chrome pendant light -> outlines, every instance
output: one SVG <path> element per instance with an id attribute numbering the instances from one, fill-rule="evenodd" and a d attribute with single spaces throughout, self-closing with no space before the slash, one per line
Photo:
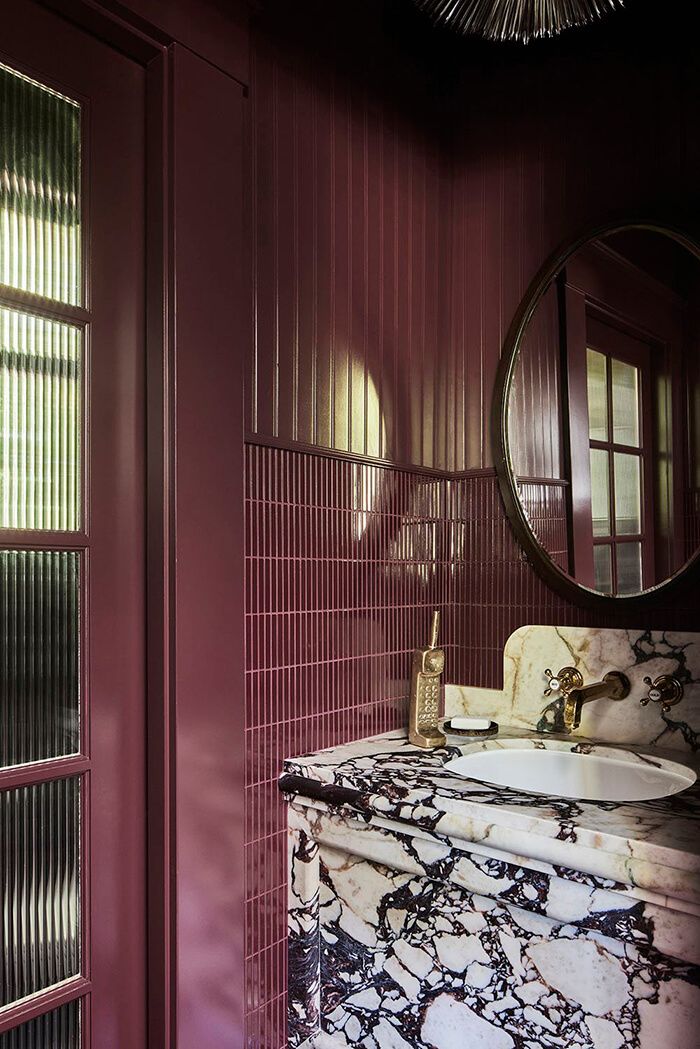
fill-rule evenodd
<path id="1" fill-rule="evenodd" d="M 525 43 L 537 38 L 554 36 L 566 29 L 596 21 L 624 6 L 625 0 L 414 0 L 417 6 L 428 14 L 436 24 L 448 27 L 463 35 L 477 35 L 493 41 L 513 41 Z"/>

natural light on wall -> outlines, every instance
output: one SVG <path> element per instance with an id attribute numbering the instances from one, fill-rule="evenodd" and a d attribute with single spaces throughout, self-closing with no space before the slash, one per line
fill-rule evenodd
<path id="1" fill-rule="evenodd" d="M 364 363 L 353 359 L 350 371 L 351 379 L 351 401 L 355 418 L 364 420 L 363 433 L 357 435 L 356 442 L 353 428 L 353 451 L 357 451 L 373 457 L 379 457 L 386 452 L 386 430 L 384 417 L 375 383 L 367 371 Z M 353 530 L 355 539 L 359 541 L 367 530 L 372 510 L 376 509 L 381 492 L 376 476 L 376 471 L 368 469 L 360 464 L 355 464 L 353 472 L 354 489 L 353 498 Z"/>

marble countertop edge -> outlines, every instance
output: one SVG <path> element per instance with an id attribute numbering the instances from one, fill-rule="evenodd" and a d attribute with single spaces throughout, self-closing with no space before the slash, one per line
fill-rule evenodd
<path id="1" fill-rule="evenodd" d="M 403 824 L 420 826 L 466 843 L 482 841 L 499 852 L 517 852 L 532 859 L 567 867 L 598 877 L 605 877 L 692 904 L 700 901 L 700 856 L 698 849 L 700 813 L 674 815 L 653 802 L 617 803 L 576 802 L 563 806 L 561 800 L 488 787 L 475 780 L 464 780 L 442 772 L 442 765 L 461 750 L 454 744 L 429 753 L 408 745 L 405 732 L 398 730 L 285 761 L 281 787 L 302 797 L 315 782 L 324 790 L 318 796 L 332 805 L 344 806 L 366 818 L 372 814 Z M 373 774 L 384 762 L 384 775 L 392 774 L 391 789 L 382 789 L 382 782 L 373 783 Z M 503 739 L 516 736 L 542 739 L 539 734 L 514 727 L 501 733 Z M 465 783 L 469 790 L 491 792 L 491 797 L 480 800 L 464 796 Z M 391 793 L 403 774 L 405 780 L 398 796 Z M 677 832 L 678 846 L 667 844 L 671 831 Z M 576 742 L 596 742 L 577 737 Z M 655 834 L 667 840 L 654 840 Z"/>
<path id="2" fill-rule="evenodd" d="M 366 814 L 352 807 L 316 797 L 294 795 L 289 798 L 290 803 L 300 808 L 330 814 L 335 812 L 340 818 L 356 821 L 363 827 L 371 826 L 404 836 L 423 838 L 428 842 L 438 840 L 443 842 L 451 849 L 506 863 L 546 875 L 561 878 L 584 876 L 592 879 L 591 890 L 597 889 L 596 881 L 604 882 L 604 891 L 693 917 L 700 917 L 700 884 L 694 890 L 691 882 L 684 895 L 669 895 L 634 881 L 619 881 L 614 875 L 620 871 L 604 861 L 593 864 L 578 864 L 574 867 L 560 863 L 553 857 L 544 858 L 506 848 L 486 845 L 481 841 L 446 834 L 440 831 L 429 831 L 374 815 L 368 820 Z M 653 876 L 647 879 L 657 886 L 665 868 L 649 868 L 647 872 Z M 576 855 L 578 861 L 584 858 L 579 851 Z"/>

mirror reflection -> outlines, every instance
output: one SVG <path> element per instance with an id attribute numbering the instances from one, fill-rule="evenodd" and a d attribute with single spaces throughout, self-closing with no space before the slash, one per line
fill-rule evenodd
<path id="1" fill-rule="evenodd" d="M 520 341 L 507 403 L 507 425 L 510 467 L 520 503 L 535 539 L 556 565 L 580 584 L 605 595 L 632 596 L 669 579 L 695 554 L 700 544 L 700 261 L 691 249 L 671 234 L 655 229 L 628 227 L 589 241 L 567 258 L 537 303 Z"/>

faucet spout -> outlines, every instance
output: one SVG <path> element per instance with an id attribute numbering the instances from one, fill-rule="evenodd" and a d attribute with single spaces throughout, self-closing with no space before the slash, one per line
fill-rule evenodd
<path id="1" fill-rule="evenodd" d="M 580 726 L 582 707 L 586 703 L 599 698 L 608 698 L 616 701 L 626 698 L 629 694 L 631 686 L 628 677 L 621 672 L 612 671 L 604 675 L 602 681 L 585 686 L 573 688 L 565 695 L 564 719 L 567 730 L 572 731 Z"/>

